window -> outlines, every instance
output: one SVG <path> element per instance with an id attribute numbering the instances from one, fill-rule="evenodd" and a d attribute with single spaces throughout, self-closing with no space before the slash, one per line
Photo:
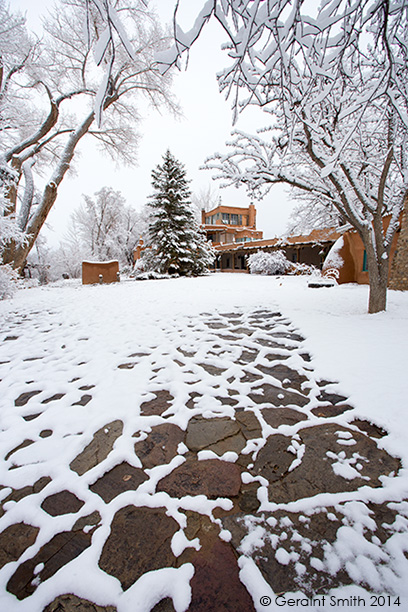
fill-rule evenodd
<path id="1" fill-rule="evenodd" d="M 228 213 L 222 213 L 222 222 L 225 223 L 229 224 L 230 222 L 230 214 Z"/>
<path id="2" fill-rule="evenodd" d="M 237 214 L 231 214 L 230 216 L 231 220 L 232 221 L 230 221 L 232 225 L 239 225 L 239 215 Z"/>
<path id="3" fill-rule="evenodd" d="M 243 237 L 239 238 L 236 238 L 236 242 L 248 242 L 252 240 L 250 237 Z"/>
<path id="4" fill-rule="evenodd" d="M 363 257 L 363 265 L 362 270 L 363 272 L 367 272 L 368 271 L 367 254 L 366 250 L 364 250 Z"/>
<path id="5" fill-rule="evenodd" d="M 208 224 L 212 225 L 216 224 L 216 221 L 217 215 L 210 215 L 212 216 L 207 216 L 205 219 L 205 223 Z"/>

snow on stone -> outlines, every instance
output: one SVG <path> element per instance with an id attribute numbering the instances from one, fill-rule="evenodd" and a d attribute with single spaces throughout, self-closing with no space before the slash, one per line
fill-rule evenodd
<path id="1" fill-rule="evenodd" d="M 0 344 L 0 387 L 2 427 L 0 434 L 0 453 L 3 458 L 26 439 L 38 441 L 41 430 L 52 429 L 53 435 L 13 453 L 0 467 L 1 484 L 0 499 L 4 499 L 11 490 L 48 474 L 52 479 L 47 491 L 7 504 L 7 511 L 0 519 L 1 530 L 14 523 L 25 521 L 41 528 L 35 551 L 57 533 L 72 527 L 72 514 L 50 519 L 40 507 L 45 496 L 68 488 L 85 502 L 81 517 L 98 510 L 103 524 L 94 533 L 92 546 L 46 581 L 27 600 L 19 601 L 4 588 L 13 570 L 12 563 L 0 570 L 0 609 L 15 612 L 42 610 L 58 593 L 72 591 L 101 605 L 115 605 L 119 612 L 146 612 L 165 596 L 171 596 L 176 612 L 186 611 L 191 597 L 190 582 L 195 569 L 189 564 L 147 573 L 124 593 L 118 581 L 98 568 L 98 559 L 115 512 L 129 504 L 161 507 L 181 525 L 172 540 L 173 553 L 180 554 L 185 547 L 197 548 L 199 542 L 184 537 L 184 510 L 197 511 L 213 519 L 216 508 L 230 510 L 233 504 L 227 499 L 211 500 L 202 495 L 173 499 L 164 492 L 154 493 L 157 482 L 185 461 L 186 446 L 179 444 L 178 455 L 168 464 L 152 468 L 137 491 L 125 491 L 106 505 L 87 487 L 124 459 L 138 467 L 140 463 L 132 448 L 135 442 L 144 438 L 153 426 L 163 422 L 159 416 L 140 417 L 140 404 L 153 398 L 159 384 L 165 383 L 175 399 L 167 413 L 168 421 L 184 429 L 193 415 L 231 416 L 231 407 L 216 400 L 210 374 L 196 364 L 223 365 L 227 373 L 220 381 L 217 397 L 228 397 L 228 379 L 242 351 L 238 344 L 228 350 L 216 334 L 201 324 L 201 313 L 248 312 L 258 308 L 280 309 L 305 338 L 287 363 L 302 374 L 299 352 L 309 352 L 317 380 L 334 379 L 333 391 L 347 396 L 354 410 L 336 417 L 338 451 L 331 456 L 333 471 L 347 480 L 360 477 L 365 458 L 352 451 L 354 439 L 340 428 L 355 418 L 367 419 L 389 432 L 379 443 L 389 454 L 401 457 L 403 468 L 394 479 L 383 477 L 383 488 L 361 487 L 358 492 L 328 493 L 280 506 L 269 499 L 266 478 L 242 472 L 243 483 L 261 482 L 258 495 L 262 511 L 284 509 L 303 512 L 305 523 L 318 506 L 332 507 L 345 516 L 335 543 L 326 545 L 324 558 L 312 560 L 317 571 L 345 566 L 351 576 L 366 583 L 372 590 L 401 591 L 408 582 L 407 551 L 407 520 L 400 516 L 385 550 L 363 535 L 373 520 L 364 502 L 391 500 L 390 507 L 402 508 L 408 492 L 406 467 L 408 463 L 406 404 L 408 385 L 406 373 L 408 325 L 408 294 L 390 291 L 388 312 L 366 315 L 368 287 L 344 284 L 319 295 L 307 289 L 307 279 L 220 274 L 196 279 L 124 282 L 109 286 L 58 285 L 19 291 L 12 299 L 0 302 L 1 329 L 17 339 Z M 275 596 L 250 557 L 251 552 L 272 544 L 280 564 L 296 562 L 277 535 L 271 537 L 255 519 L 240 546 L 240 576 L 260 610 L 260 596 Z M 124 430 L 108 457 L 81 477 L 67 467 L 98 430 L 115 419 L 123 420 Z M 302 423 L 287 428 L 294 460 L 291 470 L 300 465 L 305 450 L 299 439 Z M 40 392 L 29 401 L 41 406 L 42 414 L 34 420 L 23 420 L 32 410 L 31 406 L 15 407 L 14 398 L 28 391 Z M 94 385 L 86 411 L 78 404 L 78 388 L 67 382 L 80 377 L 82 385 Z M 189 380 L 201 397 L 191 409 L 186 408 L 185 380 Z M 174 363 L 180 348 L 192 356 L 187 373 Z M 202 338 L 219 342 L 218 353 L 210 357 L 203 352 Z M 145 354 L 133 369 L 125 371 L 117 368 L 135 353 Z M 339 597 L 363 592 L 355 586 L 335 590 Z M 41 403 L 57 393 L 64 394 L 57 402 Z M 386 571 L 385 560 L 397 569 L 392 576 Z M 237 453 L 228 453 L 221 458 L 235 462 Z M 253 451 L 262 446 L 263 439 L 251 442 Z M 238 384 L 242 405 L 250 405 Z M 296 563 L 296 572 L 302 577 L 302 563 Z M 206 450 L 198 459 L 213 458 Z M 269 426 L 264 422 L 262 435 L 266 437 Z M 319 389 L 312 388 L 310 396 L 315 399 Z M 301 546 L 306 551 L 310 545 L 305 538 Z M 337 519 L 334 513 L 326 515 L 329 521 Z M 52 377 L 43 373 L 53 366 Z M 52 336 L 52 347 L 43 340 Z M 158 368 L 154 379 L 150 379 L 153 368 Z M 260 352 L 257 363 L 261 363 L 265 353 Z M 230 537 L 225 529 L 222 536 L 225 541 Z M 10 470 L 15 460 L 20 467 Z"/>

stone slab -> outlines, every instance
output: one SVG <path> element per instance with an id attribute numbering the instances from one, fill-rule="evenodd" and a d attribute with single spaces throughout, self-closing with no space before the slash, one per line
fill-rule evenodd
<path id="1" fill-rule="evenodd" d="M 100 606 L 86 599 L 82 598 L 70 593 L 71 594 L 66 594 L 60 595 L 44 608 L 43 612 L 117 612 L 117 608 L 113 606 Z"/>
<path id="2" fill-rule="evenodd" d="M 167 390 L 160 390 L 155 392 L 156 397 L 153 399 L 142 403 L 140 408 L 142 416 L 159 416 L 163 414 L 171 405 L 173 397 Z"/>
<path id="3" fill-rule="evenodd" d="M 143 470 L 132 466 L 126 462 L 122 462 L 107 472 L 93 484 L 89 488 L 100 496 L 107 503 L 123 492 L 131 490 L 136 490 L 141 483 L 149 479 Z"/>
<path id="4" fill-rule="evenodd" d="M 35 541 L 39 532 L 39 528 L 23 523 L 17 523 L 9 526 L 0 533 L 0 568 L 12 561 L 17 561 L 26 549 L 32 545 Z"/>
<path id="5" fill-rule="evenodd" d="M 302 394 L 295 391 L 291 391 L 266 383 L 253 388 L 254 393 L 248 393 L 251 400 L 258 404 L 270 404 L 277 407 L 281 406 L 296 405 L 294 406 L 304 407 L 309 403 L 309 399 Z"/>
<path id="6" fill-rule="evenodd" d="M 207 612 L 211 610 L 236 612 L 255 612 L 255 608 L 251 597 L 239 578 L 239 570 L 236 557 L 230 545 L 216 538 L 211 542 L 207 542 L 192 560 L 195 570 L 194 575 L 190 583 L 192 590 L 192 598 L 187 612 Z"/>
<path id="7" fill-rule="evenodd" d="M 189 420 L 186 432 L 186 444 L 189 449 L 196 452 L 204 449 L 208 449 L 210 446 L 240 433 L 240 428 L 237 422 L 227 417 L 219 417 L 208 419 L 201 417 L 194 417 Z M 246 445 L 244 444 L 242 448 Z"/>
<path id="8" fill-rule="evenodd" d="M 97 465 L 107 457 L 111 451 L 116 440 L 122 433 L 123 429 L 123 422 L 120 420 L 116 420 L 107 424 L 98 430 L 94 435 L 92 440 L 76 458 L 71 462 L 70 466 L 71 470 L 75 471 L 78 475 L 82 475 Z"/>
<path id="9" fill-rule="evenodd" d="M 7 590 L 21 600 L 25 599 L 34 593 L 39 582 L 43 582 L 55 574 L 58 570 L 80 554 L 91 544 L 91 532 L 87 533 L 80 531 L 70 532 L 61 532 L 53 537 L 49 542 L 44 545 L 36 555 L 32 558 L 19 565 L 7 584 Z M 36 574 L 35 569 L 39 564 L 44 564 L 43 569 Z"/>
<path id="10" fill-rule="evenodd" d="M 176 456 L 178 445 L 184 441 L 185 432 L 175 424 L 165 423 L 154 427 L 153 426 L 152 430 L 144 440 L 136 442 L 134 448 L 136 454 L 145 468 L 152 468 L 158 465 L 167 464 Z"/>
<path id="11" fill-rule="evenodd" d="M 357 490 L 361 486 L 381 487 L 380 477 L 384 475 L 396 474 L 400 468 L 400 461 L 378 447 L 374 440 L 363 434 L 338 425 L 332 422 L 303 429 L 298 433 L 305 448 L 300 465 L 289 472 L 288 468 L 296 456 L 286 450 L 290 443 L 290 438 L 278 435 L 270 436 L 266 444 L 259 452 L 252 471 L 268 479 L 270 500 L 277 503 L 284 503 L 325 493 L 333 493 Z"/>
<path id="12" fill-rule="evenodd" d="M 234 497 L 239 494 L 241 483 L 241 471 L 239 466 L 235 464 L 215 459 L 210 459 L 201 461 L 189 460 L 173 470 L 170 474 L 160 480 L 157 486 L 157 491 L 164 491 L 172 497 L 180 498 L 186 496 L 205 495 L 211 499 L 222 497 Z"/>
<path id="13" fill-rule="evenodd" d="M 111 525 L 111 530 L 103 548 L 99 562 L 100 568 L 107 573 L 116 577 L 121 583 L 123 590 L 127 589 L 133 584 L 146 572 L 166 567 L 174 567 L 176 560 L 171 550 L 171 540 L 175 532 L 179 530 L 179 526 L 173 518 L 167 516 L 163 508 L 154 508 L 127 506 L 116 512 Z"/>
<path id="14" fill-rule="evenodd" d="M 68 490 L 64 490 L 45 498 L 41 505 L 43 510 L 52 516 L 59 516 L 65 514 L 78 512 L 80 508 L 84 505 L 84 502 Z"/>
<path id="15" fill-rule="evenodd" d="M 307 420 L 308 416 L 303 413 L 291 408 L 276 408 L 262 408 L 262 415 L 266 422 L 273 428 L 277 428 L 281 425 L 294 425 L 299 422 L 303 420 Z"/>

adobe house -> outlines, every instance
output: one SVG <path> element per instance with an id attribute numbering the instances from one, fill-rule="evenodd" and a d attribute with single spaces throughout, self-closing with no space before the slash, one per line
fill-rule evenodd
<path id="1" fill-rule="evenodd" d="M 107 262 L 96 262 L 82 261 L 82 284 L 101 284 L 117 282 L 120 280 L 119 273 L 119 262 L 115 260 Z"/>
<path id="2" fill-rule="evenodd" d="M 333 266 L 328 257 L 326 264 L 326 258 L 336 242 L 336 252 L 344 262 L 339 269 L 339 283 L 354 282 L 368 284 L 368 272 L 363 243 L 355 231 L 336 228 L 316 229 L 306 235 L 292 236 L 283 238 L 263 239 L 263 231 L 256 229 L 256 207 L 251 203 L 248 208 L 224 206 L 220 205 L 208 212 L 202 211 L 202 228 L 213 245 L 216 252 L 216 259 L 213 269 L 218 272 L 227 272 L 248 273 L 247 256 L 260 250 L 270 252 L 282 250 L 289 261 L 311 265 L 324 270 Z M 389 286 L 393 288 L 408 289 L 408 196 L 403 214 L 401 228 L 394 238 L 390 260 L 391 269 Z M 144 248 L 142 238 L 134 253 L 135 262 L 139 259 Z"/>
<path id="3" fill-rule="evenodd" d="M 261 250 L 267 252 L 271 252 L 279 250 L 283 251 L 288 260 L 295 263 L 302 263 L 314 266 L 321 269 L 326 256 L 332 246 L 341 235 L 335 228 L 320 230 L 313 230 L 309 235 L 291 236 L 284 238 L 278 238 L 258 240 L 254 240 L 243 243 L 227 243 L 214 245 L 216 256 L 215 269 L 220 272 L 249 272 L 247 265 L 247 258 L 248 256 Z"/>
<path id="4" fill-rule="evenodd" d="M 250 204 L 248 208 L 236 207 L 232 207 L 220 205 L 209 212 L 202 211 L 202 222 L 201 227 L 205 232 L 208 240 L 212 242 L 213 246 L 224 244 L 243 243 L 263 238 L 263 232 L 256 229 L 256 210 L 254 205 Z"/>
<path id="5" fill-rule="evenodd" d="M 289 261 L 314 265 L 320 269 L 328 251 L 340 235 L 334 229 L 320 230 L 315 230 L 306 236 L 293 236 L 285 238 L 263 239 L 263 232 L 256 227 L 256 207 L 251 203 L 248 208 L 232 207 L 220 205 L 208 212 L 202 211 L 202 227 L 206 233 L 207 239 L 211 241 L 216 251 L 216 261 L 213 268 L 220 272 L 248 272 L 247 259 L 249 255 L 258 251 L 271 251 L 282 250 Z"/>
<path id="6" fill-rule="evenodd" d="M 256 210 L 254 205 L 250 204 L 248 208 L 240 207 L 232 207 L 220 205 L 209 212 L 202 211 L 202 220 L 201 227 L 205 232 L 208 241 L 211 241 L 214 246 L 225 244 L 234 245 L 262 239 L 263 235 L 262 231 L 256 229 Z M 134 263 L 141 258 L 141 254 L 145 248 L 143 242 L 141 237 L 134 251 Z"/>

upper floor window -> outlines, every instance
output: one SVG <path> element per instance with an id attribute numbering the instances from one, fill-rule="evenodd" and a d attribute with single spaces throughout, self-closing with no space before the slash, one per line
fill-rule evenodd
<path id="1" fill-rule="evenodd" d="M 230 222 L 230 214 L 228 213 L 222 213 L 222 222 L 225 223 L 229 224 Z"/>
<path id="2" fill-rule="evenodd" d="M 230 217 L 230 223 L 233 225 L 242 225 L 242 215 L 235 214 L 231 214 Z"/>

